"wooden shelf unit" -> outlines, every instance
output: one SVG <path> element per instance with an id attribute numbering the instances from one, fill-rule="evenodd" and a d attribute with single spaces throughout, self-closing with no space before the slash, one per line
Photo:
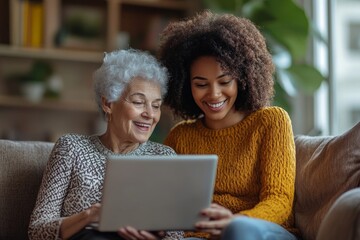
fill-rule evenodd
<path id="1" fill-rule="evenodd" d="M 68 50 L 64 49 L 48 48 L 50 49 L 42 48 L 34 48 L 14 46 L 0 45 L 0 56 L 6 57 L 29 58 L 38 59 L 53 60 L 57 60 L 78 62 L 101 63 L 102 58 L 104 53 L 99 52 Z"/>
<path id="2" fill-rule="evenodd" d="M 58 112 L 76 111 L 97 114 L 98 111 L 95 104 L 88 101 L 65 100 L 49 99 L 42 100 L 41 102 L 30 102 L 22 97 L 14 96 L 0 95 L 0 108 L 11 108 L 28 109 L 45 110 L 60 111 Z"/>
<path id="3" fill-rule="evenodd" d="M 17 118 L 17 111 L 22 118 L 29 116 L 30 122 L 28 124 L 41 131 L 41 122 L 34 122 L 36 118 L 32 114 L 41 115 L 41 119 L 49 124 L 56 118 L 59 122 L 63 117 L 65 122 L 61 128 L 54 123 L 53 129 L 46 129 L 47 132 L 53 132 L 56 136 L 71 129 L 75 129 L 80 125 L 74 125 L 68 115 L 73 115 L 79 120 L 85 118 L 87 122 L 98 121 L 99 117 L 92 95 L 92 81 L 91 77 L 94 70 L 100 66 L 104 53 L 120 48 L 119 35 L 124 34 L 128 37 L 128 47 L 137 48 L 155 53 L 158 41 L 158 35 L 166 24 L 170 21 L 180 19 L 191 15 L 199 9 L 201 0 L 65 0 L 10 0 L 0 2 L 0 13 L 4 18 L 0 25 L 0 121 L 5 124 L 0 125 L 0 139 L 7 134 L 3 132 L 22 132 L 17 129 L 12 129 L 12 121 Z M 19 95 L 14 95 L 7 90 L 8 75 L 29 71 L 31 64 L 37 60 L 41 60 L 50 63 L 56 74 L 60 75 L 65 81 L 61 99 L 44 99 L 38 103 L 29 102 Z M 69 34 L 62 35 L 64 24 L 72 10 L 82 12 L 81 8 L 89 12 L 94 11 L 95 15 L 100 17 L 101 26 L 98 37 L 90 44 L 87 39 L 80 39 L 80 44 L 70 45 L 63 44 L 69 39 Z M 24 40 L 29 22 L 24 24 L 24 2 L 35 2 L 41 5 L 42 10 L 41 44 L 37 46 L 29 44 Z M 93 133 L 94 128 L 83 128 L 78 132 Z M 31 139 L 32 133 L 24 133 L 27 139 Z M 87 123 L 86 126 L 97 125 Z M 29 34 L 34 34 L 31 30 Z M 66 130 L 64 126 L 69 126 Z"/>
<path id="4" fill-rule="evenodd" d="M 99 51 L 110 51 L 117 48 L 117 34 L 127 29 L 123 28 L 143 28 L 148 25 L 148 21 L 152 18 L 165 18 L 161 20 L 168 20 L 170 15 L 175 20 L 183 18 L 192 14 L 198 9 L 200 9 L 200 0 L 89 0 L 85 1 L 81 0 L 9 0 L 9 4 L 3 7 L 8 7 L 10 12 L 8 21 L 5 21 L 5 25 L 9 25 L 9 30 L 3 28 L 4 35 L 9 34 L 5 40 L 0 39 L 0 44 L 6 44 L 17 47 L 24 47 L 23 39 L 26 34 L 24 31 L 24 16 L 20 13 L 24 12 L 24 6 L 20 5 L 26 2 L 39 2 L 43 10 L 42 44 L 40 48 L 45 49 L 59 48 L 53 40 L 63 26 L 68 12 L 76 7 L 76 11 L 84 17 L 87 10 L 93 10 L 102 18 L 101 21 L 101 38 L 105 40 L 105 44 L 102 49 L 96 49 Z M 6 15 L 7 11 L 1 10 Z M 134 37 L 135 36 L 130 36 L 130 40 Z M 147 51 L 153 49 L 143 49 Z M 126 17 L 131 15 L 130 19 Z M 82 13 L 80 9 L 84 9 Z"/>

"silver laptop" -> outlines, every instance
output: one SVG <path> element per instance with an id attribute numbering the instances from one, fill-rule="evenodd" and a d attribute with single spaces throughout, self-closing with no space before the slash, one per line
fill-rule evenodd
<path id="1" fill-rule="evenodd" d="M 140 230 L 147 230 L 151 231 L 160 230 L 190 230 L 194 229 L 194 224 L 203 218 L 199 213 L 203 209 L 209 206 L 212 200 L 217 164 L 218 155 L 175 155 L 171 156 L 125 156 L 119 157 L 109 156 L 107 161 L 100 217 L 97 229 L 101 231 L 116 231 L 121 227 L 128 226 L 132 226 Z"/>

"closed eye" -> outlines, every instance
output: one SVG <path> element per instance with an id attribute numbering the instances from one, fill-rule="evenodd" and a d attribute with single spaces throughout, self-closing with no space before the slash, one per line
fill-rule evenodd
<path id="1" fill-rule="evenodd" d="M 131 102 L 135 105 L 142 105 L 146 103 L 142 101 L 141 101 L 133 101 Z"/>
<path id="2" fill-rule="evenodd" d="M 233 80 L 227 80 L 229 81 L 224 81 L 219 84 L 223 85 L 226 85 L 230 84 Z"/>
<path id="3" fill-rule="evenodd" d="M 205 83 L 195 83 L 194 85 L 197 87 L 202 88 L 207 86 L 207 84 Z"/>
<path id="4" fill-rule="evenodd" d="M 161 106 L 159 105 L 153 105 L 151 106 L 155 109 L 160 109 Z"/>

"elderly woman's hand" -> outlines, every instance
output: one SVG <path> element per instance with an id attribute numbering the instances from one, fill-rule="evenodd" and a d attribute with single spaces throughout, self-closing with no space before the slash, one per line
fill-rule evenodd
<path id="1" fill-rule="evenodd" d="M 94 222 L 98 222 L 99 218 L 99 213 L 101 206 L 101 204 L 100 203 L 96 203 L 94 204 L 89 208 L 85 210 L 86 215 L 87 213 L 88 219 L 88 224 Z"/>
<path id="2" fill-rule="evenodd" d="M 127 240 L 157 240 L 162 238 L 165 234 L 163 231 L 155 232 L 150 232 L 146 231 L 138 230 L 132 227 L 128 226 L 129 227 L 120 228 L 118 232 L 118 234 L 122 237 Z"/>
<path id="3" fill-rule="evenodd" d="M 219 239 L 223 229 L 229 225 L 234 216 L 230 210 L 217 204 L 211 204 L 211 206 L 210 207 L 205 209 L 201 212 L 202 216 L 209 218 L 209 220 L 201 221 L 197 222 L 195 226 L 198 230 L 203 232 L 207 232 L 211 234 L 211 239 Z"/>
<path id="4" fill-rule="evenodd" d="M 87 209 L 83 211 L 68 217 L 64 218 L 63 219 L 60 226 L 60 237 L 64 239 L 66 239 L 70 237 L 82 229 L 86 226 L 93 222 L 97 222 L 99 217 L 99 212 L 101 205 L 100 203 L 96 203 L 91 206 Z"/>

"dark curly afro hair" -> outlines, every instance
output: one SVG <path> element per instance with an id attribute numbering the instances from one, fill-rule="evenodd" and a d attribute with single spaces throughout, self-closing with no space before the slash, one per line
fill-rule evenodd
<path id="1" fill-rule="evenodd" d="M 274 66 L 264 38 L 254 24 L 247 19 L 228 14 L 216 14 L 206 10 L 199 13 L 193 17 L 185 20 L 171 23 L 165 28 L 160 37 L 159 58 L 162 63 L 168 68 L 169 74 L 169 80 L 168 91 L 164 101 L 175 113 L 185 119 L 194 119 L 201 116 L 202 112 L 195 102 L 191 94 L 190 71 L 190 67 L 193 61 L 201 56 L 211 56 L 215 57 L 225 71 L 229 72 L 233 78 L 238 80 L 238 95 L 235 104 L 236 109 L 242 111 L 254 111 L 270 104 L 274 94 L 274 82 L 273 78 Z"/>

